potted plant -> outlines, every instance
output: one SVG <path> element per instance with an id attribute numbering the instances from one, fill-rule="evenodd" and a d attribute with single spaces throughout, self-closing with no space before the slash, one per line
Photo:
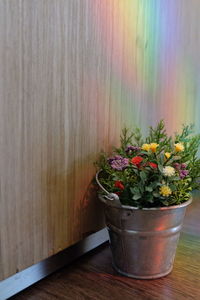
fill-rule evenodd
<path id="1" fill-rule="evenodd" d="M 106 222 L 109 231 L 114 268 L 120 273 L 127 276 L 143 279 L 149 279 L 158 278 L 166 275 L 171 272 L 181 228 L 186 208 L 191 202 L 191 192 L 195 189 L 199 189 L 200 185 L 198 180 L 200 176 L 200 160 L 197 155 L 200 142 L 200 135 L 193 135 L 193 126 L 184 126 L 180 134 L 176 133 L 173 137 L 167 135 L 164 122 L 161 120 L 155 128 L 150 127 L 148 136 L 143 140 L 140 130 L 137 128 L 131 131 L 126 128 L 122 129 L 121 142 L 120 148 L 114 148 L 112 154 L 101 153 L 100 157 L 97 163 L 98 171 L 96 175 L 96 180 L 100 187 L 99 196 L 100 200 L 104 203 Z"/>

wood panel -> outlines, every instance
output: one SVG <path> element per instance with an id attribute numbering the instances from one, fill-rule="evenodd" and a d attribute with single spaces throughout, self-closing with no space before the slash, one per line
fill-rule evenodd
<path id="1" fill-rule="evenodd" d="M 102 222 L 98 204 L 87 196 L 93 193 L 92 189 L 86 190 L 94 173 L 93 161 L 99 148 L 97 126 L 98 113 L 97 106 L 93 101 L 93 95 L 88 96 L 84 94 L 85 77 L 88 73 L 84 69 L 87 49 L 78 33 L 81 27 L 79 16 L 82 12 L 82 6 L 73 1 L 1 1 L 0 5 L 1 33 L 1 96 L 1 198 L 0 221 L 1 261 L 0 278 L 4 278 L 57 252 L 76 242 L 89 233 L 101 228 Z M 82 18 L 86 23 L 85 12 Z"/>
<path id="2" fill-rule="evenodd" d="M 102 227 L 102 219 L 101 210 L 92 187 L 88 187 L 95 171 L 92 164 L 101 148 L 110 150 L 111 144 L 118 143 L 118 138 L 122 123 L 132 125 L 136 123 L 145 131 L 145 126 L 155 122 L 162 117 L 166 119 L 168 130 L 177 129 L 184 121 L 195 120 L 200 129 L 198 113 L 199 104 L 199 64 L 200 36 L 198 16 L 199 0 L 183 1 L 162 1 L 127 0 L 123 1 L 117 0 L 0 0 L 0 172 L 1 176 L 0 201 L 0 279 L 5 278 L 65 248 Z"/>

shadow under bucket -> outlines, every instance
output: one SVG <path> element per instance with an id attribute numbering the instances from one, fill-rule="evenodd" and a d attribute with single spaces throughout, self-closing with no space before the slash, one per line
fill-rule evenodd
<path id="1" fill-rule="evenodd" d="M 187 206 L 192 202 L 192 199 L 179 205 L 157 208 L 145 208 L 141 209 L 134 207 L 121 205 L 119 198 L 116 194 L 109 194 L 98 181 L 98 172 L 96 178 L 101 188 L 106 191 L 107 195 L 99 195 L 99 199 L 104 203 L 105 215 L 106 222 L 108 229 L 110 238 L 110 242 L 113 260 L 113 267 L 120 273 L 126 276 L 141 279 L 153 279 L 162 277 L 170 273 L 172 269 L 177 246 L 184 217 Z"/>

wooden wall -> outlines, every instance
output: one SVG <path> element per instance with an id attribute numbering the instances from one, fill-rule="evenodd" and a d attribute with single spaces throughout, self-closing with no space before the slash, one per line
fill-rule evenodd
<path id="1" fill-rule="evenodd" d="M 196 126 L 200 129 L 198 111 L 199 105 L 200 39 L 199 18 L 200 2 L 196 0 L 167 0 L 163 1 L 143 0 L 0 0 L 0 195 L 0 279 L 3 279 L 73 244 L 92 232 L 96 231 L 102 227 L 102 214 L 93 189 L 88 187 L 95 171 L 92 163 L 101 149 L 108 150 L 113 143 L 117 143 L 122 124 L 139 125 L 145 132 L 145 127 L 153 124 L 164 116 L 169 132 L 179 127 L 185 121 L 195 121 Z"/>

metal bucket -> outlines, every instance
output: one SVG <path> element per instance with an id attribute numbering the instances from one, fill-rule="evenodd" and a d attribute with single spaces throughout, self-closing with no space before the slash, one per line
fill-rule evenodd
<path id="1" fill-rule="evenodd" d="M 98 181 L 98 172 L 96 178 L 97 182 L 107 195 L 99 195 L 99 199 L 104 203 L 106 222 L 108 229 L 110 238 L 110 242 L 113 260 L 113 267 L 120 273 L 126 276 L 141 279 L 153 279 L 165 276 L 170 273 L 172 269 L 177 246 L 186 208 L 192 201 L 191 199 L 182 204 L 174 206 L 157 208 L 149 208 L 139 209 L 135 207 L 121 205 L 119 198 L 116 194 L 109 194 Z"/>

